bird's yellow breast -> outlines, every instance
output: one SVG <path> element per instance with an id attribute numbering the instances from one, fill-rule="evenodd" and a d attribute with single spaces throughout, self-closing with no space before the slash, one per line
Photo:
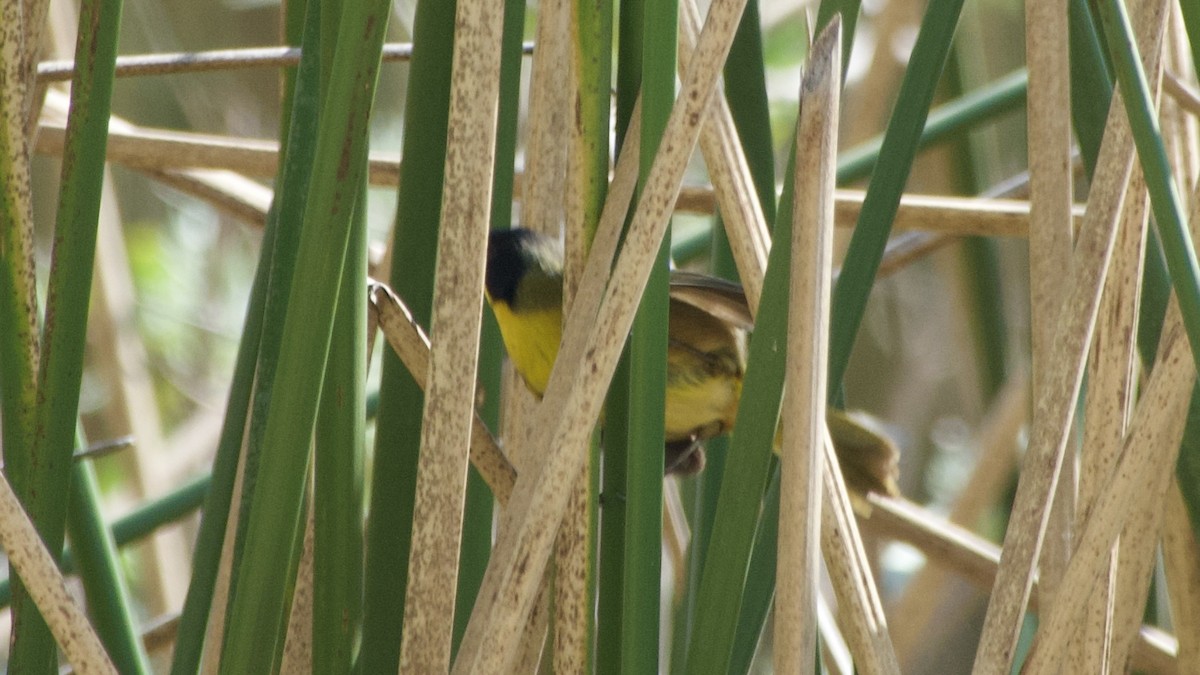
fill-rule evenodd
<path id="1" fill-rule="evenodd" d="M 492 308 L 501 332 L 506 348 L 515 368 L 532 391 L 540 397 L 544 392 L 559 348 L 562 331 L 562 311 L 542 310 L 524 310 L 518 317 L 508 305 L 502 302 L 492 302 Z"/>

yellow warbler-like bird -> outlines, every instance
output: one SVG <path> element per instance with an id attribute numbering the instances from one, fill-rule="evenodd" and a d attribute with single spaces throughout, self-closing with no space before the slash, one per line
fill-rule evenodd
<path id="1" fill-rule="evenodd" d="M 747 335 L 752 326 L 748 305 L 740 285 L 701 274 L 673 271 L 670 284 L 667 384 L 665 407 L 665 472 L 688 475 L 704 468 L 703 441 L 730 431 L 735 421 L 745 371 Z M 486 296 L 496 318 L 511 361 L 530 389 L 539 397 L 545 390 L 562 336 L 562 248 L 556 239 L 525 229 L 492 231 L 489 240 L 486 277 Z M 858 493 L 874 492 L 895 495 L 898 453 L 894 445 L 861 417 L 830 409 L 827 421 L 848 487 Z"/>

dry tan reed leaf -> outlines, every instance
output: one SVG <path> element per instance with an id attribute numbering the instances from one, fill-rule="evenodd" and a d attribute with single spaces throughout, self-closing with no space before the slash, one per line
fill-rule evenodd
<path id="1" fill-rule="evenodd" d="M 1001 551 L 997 545 L 906 500 L 871 494 L 867 499 L 872 508 L 870 517 L 862 521 L 864 527 L 877 536 L 905 542 L 920 550 L 930 563 L 951 571 L 983 591 L 989 590 L 994 582 Z M 1176 674 L 1174 637 L 1150 626 L 1142 626 L 1133 649 L 1132 667 L 1139 671 L 1164 675 Z M 1035 594 L 1031 599 L 1030 611 L 1038 610 Z"/>
<path id="2" fill-rule="evenodd" d="M 263 178 L 273 176 L 277 168 L 278 143 L 269 140 L 215 136 L 157 129 L 114 129 L 109 130 L 108 159 L 115 163 L 152 174 L 188 168 L 224 169 L 249 176 Z M 1025 237 L 1028 232 L 1029 204 L 1020 200 L 967 198 L 929 195 L 904 195 L 892 227 L 897 230 L 917 230 L 965 236 L 996 236 Z M 399 161 L 395 154 L 379 152 L 370 154 L 367 179 L 374 186 L 397 186 L 399 176 Z M 688 186 L 681 189 L 675 206 L 678 212 L 712 214 L 717 203 L 712 187 Z M 856 222 L 866 193 L 859 190 L 837 190 L 835 213 L 838 227 L 852 227 Z M 39 154 L 60 155 L 66 129 L 60 123 L 43 121 L 35 148 Z M 516 198 L 521 199 L 524 178 L 518 173 L 515 184 Z M 1075 206 L 1071 212 L 1077 227 L 1082 217 L 1082 208 Z M 261 201 L 249 198 L 251 205 Z"/>
<path id="3" fill-rule="evenodd" d="M 540 584 L 535 602 L 520 640 L 510 673 L 538 675 L 540 665 L 543 661 L 543 653 L 546 646 L 549 623 L 552 619 L 551 598 L 551 590 L 554 586 L 552 578 L 554 571 L 553 566 L 547 565 Z"/>
<path id="4" fill-rule="evenodd" d="M 1127 428 L 1136 389 L 1136 368 L 1135 335 L 1146 228 L 1146 193 L 1139 166 L 1135 165 L 1131 174 L 1130 191 L 1123 205 L 1119 237 L 1101 305 L 1100 318 L 1090 359 L 1088 394 L 1085 403 L 1085 421 L 1077 525 L 1082 525 L 1098 491 L 1116 463 Z M 1116 601 L 1117 588 L 1097 582 L 1084 627 L 1088 649 L 1081 648 L 1082 630 L 1072 644 L 1071 667 L 1086 666 L 1085 672 L 1107 672 L 1106 665 L 1113 656 L 1113 609 L 1122 603 Z M 1114 572 L 1119 557 L 1114 549 L 1111 571 L 1100 579 L 1115 582 L 1121 577 Z M 1142 617 L 1129 613 L 1134 623 L 1127 628 L 1135 630 Z M 1140 522 L 1130 525 L 1136 529 L 1146 529 Z M 1127 568 L 1132 561 L 1122 560 L 1121 565 Z"/>
<path id="5" fill-rule="evenodd" d="M 29 595 L 39 609 L 57 643 L 77 673 L 83 675 L 117 673 L 102 644 L 81 610 L 71 597 L 60 572 L 6 478 L 0 473 L 0 546 L 6 553 L 11 567 L 21 578 Z"/>
<path id="6" fill-rule="evenodd" d="M 1124 365 L 1114 358 L 1112 379 L 1121 376 L 1128 379 L 1127 392 L 1119 392 L 1107 387 L 1102 380 L 1089 385 L 1089 401 L 1094 397 L 1117 401 L 1124 399 L 1124 409 L 1097 412 L 1125 420 L 1119 437 L 1112 440 L 1112 448 L 1086 447 L 1095 455 L 1107 453 L 1093 469 L 1086 453 L 1084 468 L 1092 471 L 1080 488 L 1090 510 L 1098 491 L 1116 463 L 1132 412 L 1138 365 L 1135 346 L 1137 306 L 1145 247 L 1148 201 L 1140 166 L 1135 164 L 1131 175 L 1130 192 L 1123 207 L 1122 235 L 1118 243 L 1120 255 L 1111 271 L 1123 286 L 1122 295 L 1114 298 L 1113 318 L 1105 320 L 1092 351 L 1109 350 L 1109 357 L 1125 355 Z M 1133 604 L 1141 604 L 1147 593 L 1155 561 L 1155 548 L 1162 522 L 1161 512 L 1154 504 L 1142 503 L 1130 517 L 1113 558 L 1116 562 L 1115 581 L 1109 597 L 1094 609 L 1095 639 L 1109 642 L 1107 663 L 1092 664 L 1105 667 L 1126 662 L 1143 617 L 1142 612 L 1133 609 Z M 1112 625 L 1100 639 L 1100 615 Z M 1109 316 L 1102 305 L 1102 316 Z M 1119 321 L 1126 324 L 1117 330 Z"/>
<path id="7" fill-rule="evenodd" d="M 528 135 L 525 152 L 525 171 L 522 182 L 521 226 L 535 231 L 557 235 L 563 218 L 567 160 L 567 147 L 562 141 L 567 131 L 568 102 L 571 92 L 568 80 L 569 70 L 561 67 L 569 58 L 568 45 L 570 5 L 562 0 L 546 0 L 538 4 L 537 38 L 538 50 L 532 60 L 528 115 Z"/>
<path id="8" fill-rule="evenodd" d="M 676 200 L 685 166 L 694 146 L 744 5 L 744 0 L 718 0 L 712 5 L 692 63 L 672 111 L 621 252 L 599 308 L 584 306 L 590 275 L 607 276 L 590 260 L 571 314 L 567 318 L 562 347 L 539 412 L 538 436 L 533 444 L 536 470 L 520 475 L 510 511 L 490 562 L 455 665 L 455 673 L 507 672 L 516 636 L 529 612 L 552 543 L 553 533 L 585 457 L 577 451 L 585 443 L 599 411 L 638 302 Z"/>
<path id="9" fill-rule="evenodd" d="M 407 591 L 405 601 L 400 673 L 446 672 L 450 666 L 458 563 L 474 403 L 487 233 L 490 219 L 501 45 L 504 10 L 502 0 L 464 0 L 457 5 L 450 94 L 445 175 L 437 250 L 447 253 L 437 256 L 430 332 L 431 347 L 417 471 Z"/>
<path id="10" fill-rule="evenodd" d="M 414 380 L 423 390 L 426 386 L 429 364 L 429 341 L 404 304 L 386 285 L 376 283 L 371 286 L 370 295 L 372 313 L 388 343 L 399 357 Z M 470 460 L 501 504 L 507 504 L 516 480 L 517 472 L 504 454 L 481 418 L 476 414 L 473 419 L 470 446 Z"/>
<path id="11" fill-rule="evenodd" d="M 830 437 L 826 428 L 823 445 L 825 458 L 822 470 L 823 484 L 821 547 L 838 602 L 838 625 L 850 646 L 857 668 L 868 675 L 897 674 L 901 671 L 888 633 L 886 620 L 858 529 L 857 522 Z"/>
<path id="12" fill-rule="evenodd" d="M 1063 654 L 1055 638 L 1062 638 L 1078 618 L 1100 569 L 1107 567 L 1110 550 L 1128 518 L 1143 503 L 1161 507 L 1160 499 L 1169 484 L 1187 416 L 1186 412 L 1196 376 L 1195 366 L 1176 302 L 1172 300 L 1168 309 L 1159 356 L 1138 405 L 1119 462 L 1101 490 L 1081 532 L 1075 553 L 1063 578 L 1062 591 L 1047 612 L 1042 613 L 1039 632 L 1026 663 L 1027 672 L 1056 672 Z"/>
<path id="13" fill-rule="evenodd" d="M 836 182 L 836 160 L 841 82 L 841 20 L 836 16 L 813 44 L 802 77 L 797 125 L 786 366 L 781 417 L 783 425 L 780 453 L 780 498 L 773 654 L 776 671 L 785 673 L 810 672 L 815 662 L 817 605 L 820 571 L 820 561 L 823 446 L 825 427 L 829 326 L 833 253 L 833 192 Z"/>
<path id="14" fill-rule="evenodd" d="M 313 656 L 312 652 L 313 630 L 315 515 L 313 493 L 313 470 L 310 459 L 307 483 L 308 496 L 305 507 L 305 528 L 284 645 L 280 673 L 286 675 L 306 675 L 313 672 Z"/>
<path id="15" fill-rule="evenodd" d="M 1139 631 L 1130 657 L 1131 671 L 1153 675 L 1179 675 L 1185 672 L 1179 669 L 1176 655 L 1178 646 L 1177 639 L 1172 635 L 1152 626 L 1143 625 Z"/>
<path id="16" fill-rule="evenodd" d="M 1042 391 L 1035 399 L 1034 424 L 1002 553 L 1001 562 L 988 610 L 974 669 L 975 675 L 1005 675 L 1010 671 L 1023 615 L 1032 589 L 1036 566 L 1046 529 L 1050 505 L 1057 484 L 1079 392 L 1084 364 L 1095 324 L 1099 298 L 1114 243 L 1120 205 L 1124 197 L 1133 160 L 1133 149 L 1128 122 L 1118 92 L 1113 100 L 1082 231 L 1073 258 L 1068 285 L 1062 295 L 1060 318 Z M 1143 54 L 1158 54 L 1161 43 L 1163 19 L 1143 21 Z M 1160 2 L 1157 16 L 1163 16 Z"/>
<path id="17" fill-rule="evenodd" d="M 268 46 L 191 52 L 120 55 L 116 59 L 114 76 L 119 78 L 158 75 L 220 71 L 232 71 L 241 69 L 294 67 L 299 64 L 301 49 L 297 47 Z M 62 82 L 70 81 L 74 74 L 74 62 L 70 60 L 42 61 L 37 64 L 37 79 L 39 83 Z M 384 43 L 381 57 L 384 62 L 408 61 L 412 56 L 412 43 Z M 523 48 L 526 53 L 532 52 L 532 43 L 526 43 Z"/>
<path id="18" fill-rule="evenodd" d="M 1070 108 L 1068 43 L 1060 37 L 1067 34 L 1067 0 L 1046 0 L 1025 4 L 1026 50 L 1029 72 L 1029 92 L 1027 98 L 1028 159 L 1030 182 L 1030 226 L 1029 239 L 1031 303 L 1032 379 L 1036 401 L 1045 393 L 1055 329 L 1072 253 L 1071 213 L 1073 192 L 1071 158 L 1072 131 L 1069 117 L 1061 112 Z M 1040 600 L 1044 605 L 1052 598 L 1069 556 L 1075 507 L 1075 461 L 1065 461 L 1046 527 L 1047 531 L 1040 555 Z M 1045 409 L 1035 408 L 1033 424 L 1040 424 L 1038 416 Z"/>
<path id="19" fill-rule="evenodd" d="M 762 289 L 762 276 L 751 271 L 765 268 L 770 241 L 770 235 L 730 110 L 724 96 L 714 96 L 707 120 L 701 131 L 700 146 L 726 226 L 730 247 L 742 279 L 747 299 L 752 312 L 756 310 Z M 694 0 L 685 0 L 680 3 L 678 66 L 681 77 L 686 73 L 701 25 L 701 14 Z"/>
<path id="20" fill-rule="evenodd" d="M 532 60 L 525 162 L 522 189 L 527 198 L 521 199 L 521 226 L 557 236 L 564 217 L 569 146 L 561 141 L 568 131 L 569 105 L 573 96 L 573 70 L 561 67 L 571 59 L 569 46 L 571 5 L 563 0 L 545 0 L 539 4 L 536 41 L 538 48 Z M 535 672 L 541 659 L 549 620 L 554 620 L 553 661 L 556 672 L 585 672 L 589 653 L 591 604 L 588 588 L 590 518 L 588 492 L 589 474 L 586 468 L 577 479 L 569 504 L 558 530 L 554 565 L 544 576 L 537 604 L 525 633 L 522 653 L 518 658 L 516 672 Z M 576 274 L 583 268 L 577 259 L 571 273 Z M 564 295 L 564 313 L 573 298 Z M 553 578 L 552 597 L 546 587 Z"/>
<path id="21" fill-rule="evenodd" d="M 1184 499 L 1177 481 L 1173 481 L 1166 497 L 1166 525 L 1163 540 L 1163 557 L 1173 626 L 1178 638 L 1178 662 L 1180 672 L 1200 672 L 1200 551 Z"/>

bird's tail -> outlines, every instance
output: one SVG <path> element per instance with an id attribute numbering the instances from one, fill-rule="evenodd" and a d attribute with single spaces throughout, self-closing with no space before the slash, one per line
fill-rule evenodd
<path id="1" fill-rule="evenodd" d="M 871 418 L 863 414 L 832 409 L 827 411 L 827 424 L 848 490 L 861 496 L 871 492 L 891 496 L 900 496 L 897 483 L 899 464 L 899 451 L 889 437 L 878 428 L 878 424 Z"/>

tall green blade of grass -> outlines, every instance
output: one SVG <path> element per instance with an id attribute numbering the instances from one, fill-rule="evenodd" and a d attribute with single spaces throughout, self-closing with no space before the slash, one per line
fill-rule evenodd
<path id="1" fill-rule="evenodd" d="M 247 527 L 253 514 L 261 456 L 276 380 L 286 316 L 295 272 L 312 165 L 316 150 L 314 140 L 330 72 L 331 46 L 321 44 L 330 40 L 328 27 L 337 25 L 337 21 L 323 21 L 324 7 L 319 1 L 292 8 L 304 12 L 301 43 L 309 46 L 307 64 L 302 64 L 295 79 L 285 80 L 285 86 L 291 85 L 292 111 L 285 119 L 289 132 L 271 215 L 278 221 L 267 279 L 256 367 L 256 379 L 251 398 L 248 430 L 245 435 L 245 452 L 242 462 L 238 517 L 233 541 L 232 564 L 226 597 L 237 597 Z M 296 568 L 301 524 L 297 521 L 293 539 L 296 543 L 291 556 L 286 559 L 289 572 L 281 576 L 290 581 L 290 571 Z M 287 19 L 287 30 L 296 31 L 295 21 Z M 227 619 L 233 605 L 226 605 L 225 610 Z M 281 626 L 287 617 L 280 617 Z"/>
<path id="2" fill-rule="evenodd" d="M 722 477 L 725 471 L 729 443 L 727 437 L 719 437 L 706 443 L 706 466 L 704 471 L 682 484 L 682 493 L 692 535 L 688 549 L 685 587 L 675 589 L 676 602 L 672 620 L 672 645 L 670 659 L 670 672 L 674 674 L 685 673 L 687 653 L 693 638 L 696 619 L 695 603 L 701 575 L 710 545 L 713 525 Z"/>
<path id="3" fill-rule="evenodd" d="M 354 206 L 364 173 L 363 163 L 353 161 L 366 144 L 367 129 L 390 6 L 387 2 L 348 2 L 343 9 L 328 92 L 319 123 L 310 191 L 305 209 L 296 269 L 305 271 L 294 279 L 282 339 L 275 389 L 267 419 L 261 461 L 262 480 L 255 486 L 251 510 L 240 567 L 241 583 L 233 595 L 222 666 L 232 672 L 269 672 L 274 651 L 263 647 L 280 643 L 280 636 L 256 634 L 286 614 L 288 579 L 280 577 L 280 560 L 289 560 L 302 503 L 309 446 L 331 334 L 332 322 Z"/>
<path id="4" fill-rule="evenodd" d="M 363 554 L 363 489 L 366 413 L 366 348 L 367 204 L 367 189 L 364 183 L 357 194 L 334 322 L 334 330 L 325 371 L 315 437 L 313 509 L 314 509 L 312 671 L 334 675 L 350 673 L 361 633 Z M 334 21 L 324 21 L 320 40 L 321 100 L 328 90 L 338 26 Z M 342 0 L 325 0 L 308 5 L 321 16 L 340 16 Z M 365 146 L 360 155 L 349 160 L 356 163 L 366 162 Z"/>
<path id="5" fill-rule="evenodd" d="M 774 141 L 770 133 L 770 112 L 766 89 L 761 27 L 757 2 L 749 2 L 725 66 L 727 97 L 766 222 L 773 224 L 777 218 L 775 183 Z M 747 672 L 757 647 L 762 628 L 774 596 L 774 560 L 776 553 L 774 536 L 764 536 L 764 530 L 773 532 L 778 511 L 778 488 L 767 492 L 759 519 L 746 587 L 730 660 L 731 672 Z M 704 490 L 713 492 L 703 503 L 716 503 L 721 483 L 719 474 L 711 474 L 705 481 Z M 714 271 L 718 274 L 731 269 L 732 258 L 722 255 L 714 262 Z M 699 524 L 711 529 L 704 535 L 710 538 L 713 515 L 709 513 Z M 845 10 L 857 14 L 858 2 L 846 2 Z M 764 575 L 763 562 L 769 567 L 769 574 Z M 719 232 L 717 238 L 724 241 L 724 232 Z M 777 471 L 772 483 L 778 485 Z"/>
<path id="6" fill-rule="evenodd" d="M 624 591 L 622 631 L 622 672 L 657 672 L 659 668 L 659 614 L 662 548 L 664 409 L 667 385 L 668 297 L 670 234 L 668 230 L 645 290 L 631 332 L 630 343 L 629 436 L 627 458 Z M 676 56 L 678 9 L 677 0 L 644 0 L 641 71 L 642 111 L 640 175 L 648 175 L 675 98 Z"/>
<path id="7" fill-rule="evenodd" d="M 792 181 L 786 181 L 780 202 L 755 330 L 751 338 L 743 391 L 729 453 L 735 460 L 727 462 L 711 536 L 695 605 L 693 636 L 684 673 L 725 673 L 729 670 L 743 598 L 743 591 L 763 495 L 768 483 L 783 383 L 786 325 L 793 192 Z M 787 176 L 795 174 L 794 153 L 790 153 Z M 715 553 L 713 545 L 719 546 L 720 554 Z"/>
<path id="8" fill-rule="evenodd" d="M 963 0 L 932 0 L 928 5 L 881 149 L 880 159 L 875 168 L 846 256 L 842 271 L 834 289 L 830 333 L 830 359 L 829 382 L 832 401 L 840 387 L 871 288 L 891 230 L 891 225 L 912 166 L 936 86 L 946 59 L 962 6 Z"/>
<path id="9" fill-rule="evenodd" d="M 730 661 L 730 672 L 749 673 L 763 635 L 765 624 L 775 597 L 780 503 L 780 474 L 778 461 L 773 461 L 752 550 L 747 570 L 743 606 L 734 638 L 733 650 Z"/>
<path id="10" fill-rule="evenodd" d="M 613 4 L 577 0 L 574 5 L 571 49 L 577 70 L 576 113 L 574 121 L 577 130 L 572 132 L 573 143 L 568 152 L 568 161 L 579 199 L 577 205 L 568 204 L 567 209 L 578 208 L 578 213 L 568 213 L 568 247 L 573 236 L 582 236 L 585 248 L 590 247 L 608 191 L 610 155 L 609 149 L 612 91 Z M 584 592 L 587 606 L 585 632 L 585 673 L 594 672 L 597 663 L 596 614 L 592 609 L 596 607 L 597 592 L 601 463 L 600 433 L 596 431 L 589 442 L 589 462 L 586 501 L 587 532 L 584 539 L 588 555 Z M 553 654 L 570 658 L 567 649 L 559 650 L 557 644 Z M 572 218 L 578 218 L 578 225 L 572 225 Z"/>
<path id="11" fill-rule="evenodd" d="M 291 225 L 299 222 L 307 194 L 308 168 L 311 163 L 312 144 L 292 141 L 311 137 L 315 129 L 318 106 L 320 51 L 312 48 L 303 53 L 298 68 L 285 69 L 281 127 L 286 132 L 281 144 L 280 165 L 285 168 L 276 178 L 276 199 L 268 216 L 248 303 L 212 474 L 212 487 L 206 496 L 193 558 L 192 575 L 180 620 L 180 626 L 172 663 L 172 675 L 184 675 L 198 672 L 222 548 L 255 381 L 266 316 L 267 299 L 277 247 L 295 241 L 294 225 L 280 234 L 283 224 Z M 304 2 L 285 2 L 285 37 L 288 44 L 300 45 L 305 29 L 312 32 L 311 42 L 319 38 L 320 13 L 307 16 Z M 288 161 L 288 155 L 303 155 L 300 161 Z"/>
<path id="12" fill-rule="evenodd" d="M 1112 94 L 1112 82 L 1105 65 L 1102 48 L 1087 0 L 1070 0 L 1068 6 L 1068 17 L 1070 56 L 1070 79 L 1072 103 L 1071 115 L 1086 174 L 1090 178 L 1094 172 Z"/>
<path id="13" fill-rule="evenodd" d="M 437 247 L 437 226 L 440 216 L 456 3 L 423 1 L 417 4 L 406 104 L 403 152 L 390 284 L 408 306 L 417 322 L 428 328 L 432 307 L 432 288 Z M 360 657 L 361 673 L 395 672 L 398 668 L 411 530 L 411 524 L 423 403 L 423 395 L 398 358 L 385 348 L 384 355 L 367 535 L 363 642 Z"/>
<path id="14" fill-rule="evenodd" d="M 581 128 L 582 147 L 578 149 L 582 163 L 581 172 L 588 185 L 584 190 L 583 217 L 589 242 L 594 234 L 607 192 L 610 157 L 609 148 L 612 90 L 613 3 L 603 2 L 597 3 L 586 0 L 576 0 L 573 16 L 577 23 L 576 30 L 577 40 L 571 47 L 576 50 L 579 67 L 579 105 L 577 123 Z"/>
<path id="15" fill-rule="evenodd" d="M 366 307 L 367 246 L 366 185 L 361 188 L 355 207 L 334 321 L 334 328 L 317 417 L 314 465 L 314 521 L 312 671 L 334 675 L 349 673 L 361 629 L 363 550 L 363 458 L 365 449 Z M 352 161 L 365 162 L 365 155 Z"/>
<path id="16" fill-rule="evenodd" d="M 52 554 L 60 556 L 63 544 L 76 426 L 103 175 L 116 48 L 122 6 L 120 0 L 92 0 L 82 3 L 76 49 L 76 71 L 73 77 L 62 172 L 37 384 L 38 392 L 32 450 L 33 461 L 19 483 L 25 487 L 25 506 Z M 57 668 L 57 649 L 48 628 L 30 605 L 21 605 L 14 626 L 11 660 L 12 672 L 53 673 Z"/>
<path id="17" fill-rule="evenodd" d="M 597 636 L 596 641 L 597 673 L 620 672 L 625 652 L 624 646 L 625 594 L 626 537 L 628 473 L 632 448 L 629 410 L 632 405 L 629 394 L 633 374 L 630 353 L 632 340 L 629 340 L 616 368 L 606 401 L 603 434 L 603 464 L 601 498 Z M 621 0 L 617 14 L 616 133 L 616 148 L 622 148 L 641 86 L 645 20 L 645 0 Z"/>
<path id="18" fill-rule="evenodd" d="M 267 285 L 257 364 L 256 380 L 252 395 L 248 430 L 246 434 L 239 508 L 233 547 L 233 566 L 230 574 L 228 597 L 236 597 L 240 580 L 240 561 L 244 550 L 246 531 L 253 513 L 263 445 L 273 397 L 285 326 L 299 252 L 303 215 L 307 205 L 312 164 L 315 158 L 319 112 L 323 104 L 329 72 L 329 59 L 321 45 L 331 24 L 336 26 L 337 20 L 321 20 L 325 15 L 321 2 L 308 2 L 304 8 L 305 18 L 302 45 L 309 45 L 310 62 L 300 68 L 294 91 L 287 150 L 284 154 L 277 194 L 272 207 L 280 226 L 276 232 Z"/>
<path id="19" fill-rule="evenodd" d="M 765 219 L 769 224 L 775 220 L 775 171 L 768 101 L 766 93 L 762 30 L 758 2 L 750 0 L 746 6 L 725 65 L 725 95 L 750 171 Z M 691 545 L 688 550 L 686 586 L 675 589 L 676 605 L 672 634 L 671 673 L 682 673 L 694 626 L 696 593 L 712 530 L 712 525 L 728 448 L 728 438 L 722 437 L 706 442 L 707 462 L 705 471 L 691 480 L 689 523 L 692 532 Z M 719 215 L 715 217 L 708 248 L 713 274 L 736 281 L 738 274 Z"/>
<path id="20" fill-rule="evenodd" d="M 105 523 L 99 505 L 100 490 L 91 461 L 75 462 L 72 470 L 67 527 L 78 566 L 83 572 L 82 576 L 90 615 L 100 637 L 109 655 L 121 673 L 140 674 L 152 672 L 148 662 L 123 578 L 114 538 Z"/>
<path id="21" fill-rule="evenodd" d="M 506 0 L 500 71 L 500 93 L 497 117 L 496 152 L 494 162 L 491 225 L 494 229 L 506 229 L 511 226 L 517 128 L 520 103 L 520 75 L 523 58 L 522 43 L 526 2 L 522 0 Z M 486 483 L 474 468 L 469 468 L 465 497 L 452 650 L 452 658 L 456 655 L 487 566 L 491 551 L 494 498 Z M 481 331 L 478 378 L 485 395 L 483 405 L 479 412 L 491 429 L 499 429 L 501 369 L 503 350 L 499 329 L 490 311 L 485 311 Z"/>
<path id="22" fill-rule="evenodd" d="M 624 607 L 623 581 L 624 577 L 625 553 L 626 488 L 627 474 L 625 458 L 628 433 L 627 416 L 615 414 L 614 392 L 623 392 L 615 387 L 620 383 L 627 383 L 630 378 L 627 345 L 626 350 L 616 368 L 606 405 L 606 416 L 603 429 L 603 466 L 600 502 L 600 520 L 597 601 L 596 673 L 621 672 Z"/>
<path id="23" fill-rule="evenodd" d="M 172 675 L 182 675 L 198 672 L 225 531 L 228 519 L 252 392 L 262 333 L 267 288 L 280 220 L 273 214 L 269 219 L 262 238 L 260 257 L 252 284 L 234 368 L 234 372 L 212 471 L 212 489 L 206 492 L 192 563 L 192 574 L 180 619 L 180 625 L 172 662 Z"/>

